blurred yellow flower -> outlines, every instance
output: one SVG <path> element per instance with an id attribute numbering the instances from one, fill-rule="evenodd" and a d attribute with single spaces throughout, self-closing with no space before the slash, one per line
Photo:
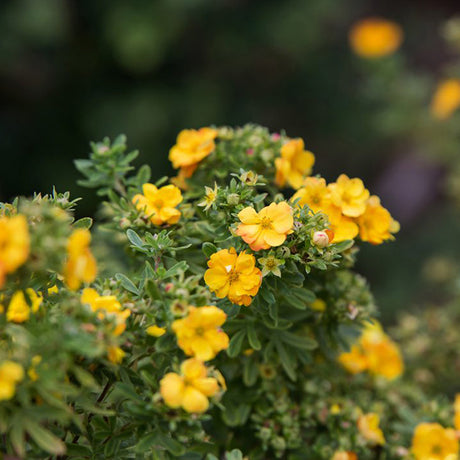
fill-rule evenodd
<path id="1" fill-rule="evenodd" d="M 217 378 L 209 377 L 207 368 L 202 362 L 195 358 L 191 358 L 183 362 L 181 366 L 181 375 L 173 372 L 166 374 L 160 382 L 160 393 L 168 407 L 177 408 L 181 407 L 186 411 L 190 413 L 203 413 L 209 408 L 209 402 L 208 398 L 214 396 L 219 390 L 219 382 Z"/>
<path id="2" fill-rule="evenodd" d="M 165 223 L 172 224 L 177 223 L 182 213 L 175 207 L 183 201 L 182 193 L 179 188 L 174 185 L 167 185 L 158 189 L 154 184 L 147 183 L 143 185 L 143 194 L 137 194 L 133 197 L 132 201 L 138 211 L 143 213 L 145 217 L 149 219 L 155 225 L 161 225 Z"/>
<path id="3" fill-rule="evenodd" d="M 170 150 L 169 155 L 169 159 L 175 169 L 181 168 L 179 174 L 185 183 L 185 178 L 191 177 L 196 168 L 201 161 L 215 150 L 215 144 L 214 140 L 217 136 L 217 131 L 208 127 L 203 127 L 198 130 L 190 129 L 181 131 L 178 136 L 175 144 Z"/>
<path id="4" fill-rule="evenodd" d="M 70 235 L 67 246 L 67 261 L 64 268 L 64 279 L 70 290 L 75 290 L 79 289 L 82 283 L 89 283 L 95 280 L 97 272 L 96 260 L 92 254 L 89 247 L 91 240 L 91 235 L 89 231 L 84 229 L 77 229 Z"/>
<path id="5" fill-rule="evenodd" d="M 249 245 L 252 250 L 257 251 L 279 246 L 283 244 L 288 234 L 292 233 L 292 228 L 294 223 L 292 208 L 285 201 L 278 203 L 272 203 L 258 212 L 252 207 L 247 207 L 240 211 L 238 215 L 241 222 L 238 227 L 235 233 L 243 239 Z"/>
<path id="6" fill-rule="evenodd" d="M 348 217 L 357 217 L 363 214 L 365 210 L 367 201 L 369 197 L 369 191 L 365 188 L 361 179 L 355 178 L 350 179 L 347 175 L 342 174 L 337 178 L 337 182 L 327 185 L 331 193 L 331 200 L 334 205 L 340 208 L 343 214 Z"/>
<path id="7" fill-rule="evenodd" d="M 23 380 L 24 376 L 24 371 L 22 366 L 12 361 L 3 361 L 0 365 L 0 401 L 4 400 L 8 400 L 12 398 L 15 394 L 16 388 L 17 383 Z"/>
<path id="8" fill-rule="evenodd" d="M 324 300 L 320 299 L 316 299 L 310 304 L 310 308 L 316 311 L 323 312 L 326 310 L 327 306 L 326 302 Z"/>
<path id="9" fill-rule="evenodd" d="M 148 327 L 147 327 L 146 331 L 148 335 L 155 337 L 157 337 L 157 338 L 162 336 L 166 333 L 166 329 L 161 327 L 156 326 L 158 325 L 153 325 Z"/>
<path id="10" fill-rule="evenodd" d="M 120 364 L 126 354 L 120 347 L 116 346 L 109 346 L 107 350 L 107 356 L 110 362 L 114 364 Z"/>
<path id="11" fill-rule="evenodd" d="M 214 306 L 203 306 L 198 308 L 190 306 L 187 317 L 173 321 L 172 328 L 177 337 L 179 346 L 188 356 L 193 356 L 202 361 L 207 361 L 214 358 L 219 351 L 227 349 L 229 344 L 229 339 L 226 333 L 220 329 L 226 319 L 227 315 L 220 309 Z"/>
<path id="12" fill-rule="evenodd" d="M 6 274 L 13 272 L 27 260 L 30 249 L 30 239 L 26 217 L 22 215 L 4 216 L 0 216 L 0 288 Z"/>
<path id="13" fill-rule="evenodd" d="M 454 409 L 455 413 L 454 420 L 454 426 L 457 431 L 460 431 L 460 394 L 456 394 L 455 398 Z"/>
<path id="14" fill-rule="evenodd" d="M 366 18 L 354 24 L 351 29 L 349 35 L 350 46 L 355 53 L 361 57 L 366 58 L 377 58 L 393 54 L 400 46 L 403 40 L 403 31 L 399 25 L 391 21 L 381 18 Z"/>
<path id="15" fill-rule="evenodd" d="M 356 219 L 359 227 L 359 235 L 362 241 L 365 241 L 374 244 L 380 244 L 387 240 L 394 239 L 392 233 L 395 229 L 399 229 L 399 224 L 396 223 L 391 216 L 388 210 L 381 206 L 379 197 L 372 195 L 367 202 L 365 210 L 363 214 Z"/>
<path id="16" fill-rule="evenodd" d="M 440 120 L 448 119 L 460 106 L 460 79 L 450 78 L 452 79 L 446 79 L 440 82 L 437 87 L 433 96 L 430 109 L 433 116 Z"/>
<path id="17" fill-rule="evenodd" d="M 33 289 L 29 288 L 25 291 L 29 301 L 29 304 L 27 301 L 23 291 L 16 291 L 13 295 L 9 304 L 6 317 L 9 322 L 21 323 L 27 321 L 30 317 L 30 311 L 35 312 L 37 311 L 43 300 L 41 294 L 37 294 Z"/>
<path id="18" fill-rule="evenodd" d="M 275 182 L 279 187 L 283 187 L 287 184 L 296 189 L 300 188 L 305 177 L 310 174 L 315 161 L 313 153 L 305 150 L 304 141 L 300 138 L 296 139 L 292 139 L 282 146 L 281 151 L 281 156 L 275 159 L 276 175 Z"/>
<path id="19" fill-rule="evenodd" d="M 344 352 L 339 355 L 338 360 L 346 370 L 352 374 L 355 374 L 363 372 L 368 368 L 367 358 L 360 346 L 356 345 L 352 345 L 350 352 Z"/>
<path id="20" fill-rule="evenodd" d="M 32 381 L 37 381 L 39 377 L 37 372 L 36 370 L 37 366 L 41 363 L 42 359 L 43 358 L 39 355 L 34 355 L 31 361 L 31 365 L 28 370 L 27 373 L 29 377 Z"/>
<path id="21" fill-rule="evenodd" d="M 262 272 L 254 266 L 256 261 L 253 255 L 242 252 L 238 255 L 233 247 L 228 250 L 224 249 L 212 254 L 208 264 L 209 269 L 205 272 L 204 279 L 211 291 L 215 293 L 218 298 L 228 297 L 231 302 L 235 304 L 248 306 L 252 301 L 252 297 L 256 295 L 261 284 L 262 278 Z"/>
<path id="22" fill-rule="evenodd" d="M 358 460 L 358 458 L 356 454 L 352 452 L 348 451 L 336 451 L 333 456 L 331 460 Z"/>
<path id="23" fill-rule="evenodd" d="M 416 460 L 458 460 L 459 443 L 454 429 L 444 428 L 439 423 L 420 423 L 416 428 L 413 435 L 411 451 Z"/>
<path id="24" fill-rule="evenodd" d="M 360 434 L 364 437 L 365 440 L 372 444 L 377 445 L 381 445 L 385 444 L 385 440 L 384 435 L 382 431 L 379 426 L 380 421 L 379 416 L 375 413 L 367 413 L 359 417 L 357 423 Z"/>

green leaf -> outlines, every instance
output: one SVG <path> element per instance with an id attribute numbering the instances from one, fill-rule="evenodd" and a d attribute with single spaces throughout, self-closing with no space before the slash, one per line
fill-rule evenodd
<path id="1" fill-rule="evenodd" d="M 286 349 L 282 343 L 278 340 L 275 341 L 275 346 L 278 352 L 279 356 L 279 360 L 281 365 L 288 376 L 291 380 L 296 381 L 296 377 L 295 364 L 292 357 L 292 354 L 288 353 Z"/>
<path id="2" fill-rule="evenodd" d="M 89 217 L 85 217 L 83 218 L 82 218 L 73 223 L 72 227 L 75 229 L 84 229 L 86 230 L 90 229 L 93 223 L 93 220 Z"/>
<path id="3" fill-rule="evenodd" d="M 66 447 L 64 443 L 56 436 L 52 433 L 41 426 L 36 422 L 30 419 L 23 422 L 27 432 L 38 446 L 42 449 L 51 454 L 56 455 L 63 455 L 66 451 Z"/>
<path id="4" fill-rule="evenodd" d="M 213 254 L 218 251 L 218 248 L 213 244 L 209 242 L 204 242 L 202 246 L 202 251 L 207 258 L 210 258 L 212 254 Z"/>
<path id="5" fill-rule="evenodd" d="M 150 279 L 148 279 L 145 284 L 145 290 L 148 296 L 153 300 L 157 300 L 161 298 L 161 293 L 157 284 L 154 280 Z"/>
<path id="6" fill-rule="evenodd" d="M 163 276 L 163 278 L 166 278 L 174 276 L 180 273 L 180 272 L 184 272 L 187 270 L 188 266 L 187 262 L 183 261 L 180 261 L 174 265 L 169 269 L 166 272 Z"/>
<path id="7" fill-rule="evenodd" d="M 132 245 L 138 248 L 143 249 L 144 245 L 144 243 L 137 233 L 133 230 L 132 229 L 128 229 L 126 233 L 128 239 Z"/>
<path id="8" fill-rule="evenodd" d="M 117 273 L 116 275 L 115 273 L 115 278 L 120 282 L 123 288 L 132 293 L 136 295 L 139 295 L 139 290 L 131 280 L 123 274 L 121 273 Z"/>
<path id="9" fill-rule="evenodd" d="M 149 165 L 144 164 L 141 168 L 139 168 L 136 179 L 137 179 L 137 183 L 139 187 L 142 187 L 142 185 L 149 182 L 151 175 L 151 169 Z"/>
<path id="10" fill-rule="evenodd" d="M 246 330 L 241 330 L 237 332 L 236 332 L 231 339 L 227 351 L 228 356 L 232 358 L 237 356 L 241 351 L 246 334 Z"/>
<path id="11" fill-rule="evenodd" d="M 256 364 L 252 359 L 246 359 L 243 366 L 243 381 L 245 385 L 249 387 L 254 385 L 256 382 L 259 374 L 257 365 Z"/>
<path id="12" fill-rule="evenodd" d="M 183 455 L 185 452 L 185 446 L 181 443 L 166 435 L 160 433 L 158 434 L 157 435 L 157 439 L 159 443 L 160 444 L 167 450 L 172 454 L 176 456 Z"/>
<path id="13" fill-rule="evenodd" d="M 331 246 L 338 252 L 342 252 L 350 248 L 354 245 L 354 240 L 347 240 L 337 243 L 335 243 Z"/>
<path id="14" fill-rule="evenodd" d="M 248 324 L 247 328 L 247 332 L 248 340 L 250 347 L 255 350 L 260 350 L 261 348 L 261 343 L 257 335 L 257 333 L 253 324 Z"/>
<path id="15" fill-rule="evenodd" d="M 141 401 L 143 402 L 142 398 L 134 391 L 134 387 L 131 386 L 125 383 L 119 382 L 117 382 L 114 387 L 116 392 L 130 400 Z"/>
<path id="16" fill-rule="evenodd" d="M 243 460 L 243 455 L 241 451 L 236 449 L 235 449 L 230 452 L 225 453 L 225 460 Z"/>
<path id="17" fill-rule="evenodd" d="M 21 458 L 25 457 L 25 449 L 26 445 L 25 440 L 25 435 L 22 424 L 16 422 L 12 427 L 9 436 L 12 444 L 16 452 Z"/>
<path id="18" fill-rule="evenodd" d="M 273 304 L 276 302 L 276 298 L 275 297 L 269 288 L 263 286 L 260 290 L 259 292 L 261 295 L 264 301 L 268 303 L 269 304 Z"/>
<path id="19" fill-rule="evenodd" d="M 315 340 L 309 337 L 302 337 L 298 335 L 288 331 L 279 331 L 277 334 L 281 341 L 293 347 L 305 350 L 311 350 L 317 348 L 318 344 Z"/>
<path id="20" fill-rule="evenodd" d="M 143 453 L 147 452 L 153 448 L 151 447 L 153 447 L 158 444 L 157 437 L 157 433 L 155 432 L 149 432 L 141 438 L 138 442 L 135 447 L 135 452 L 138 453 Z"/>

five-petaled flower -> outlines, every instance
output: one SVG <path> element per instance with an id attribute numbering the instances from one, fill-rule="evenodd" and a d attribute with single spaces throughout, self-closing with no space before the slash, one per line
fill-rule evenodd
<path id="1" fill-rule="evenodd" d="M 270 273 L 278 277 L 281 277 L 281 273 L 280 266 L 284 265 L 284 260 L 278 259 L 273 256 L 269 256 L 257 259 L 259 263 L 262 267 L 262 276 L 266 276 Z"/>
<path id="2" fill-rule="evenodd" d="M 272 203 L 258 212 L 252 207 L 247 207 L 240 211 L 238 215 L 241 222 L 238 226 L 236 233 L 239 236 L 248 244 L 252 250 L 257 251 L 282 245 L 286 239 L 287 235 L 291 233 L 294 224 L 293 215 L 293 211 L 287 202 L 283 202 L 277 203 Z"/>
<path id="3" fill-rule="evenodd" d="M 147 183 L 143 185 L 143 194 L 137 194 L 133 197 L 132 201 L 138 211 L 143 213 L 145 217 L 149 219 L 154 225 L 171 224 L 177 223 L 182 213 L 176 207 L 182 202 L 183 198 L 180 189 L 174 185 L 167 185 L 158 189 L 154 184 Z"/>
<path id="4" fill-rule="evenodd" d="M 226 333 L 220 329 L 226 319 L 227 315 L 220 309 L 214 306 L 204 306 L 197 308 L 190 305 L 188 315 L 184 318 L 176 320 L 172 323 L 172 328 L 177 337 L 179 347 L 189 356 L 193 356 L 202 361 L 207 361 L 214 358 L 219 351 L 227 349 L 229 344 L 229 339 Z"/>
<path id="5" fill-rule="evenodd" d="M 378 414 L 374 413 L 368 413 L 360 416 L 357 423 L 358 429 L 363 438 L 371 444 L 376 445 L 381 445 L 385 444 L 385 440 L 383 432 L 379 426 L 380 420 Z"/>
<path id="6" fill-rule="evenodd" d="M 283 187 L 287 184 L 295 189 L 301 187 L 303 179 L 310 174 L 315 161 L 313 153 L 305 150 L 304 141 L 300 138 L 296 139 L 292 139 L 282 146 L 281 151 L 281 156 L 275 159 L 276 175 L 275 182 L 279 187 Z"/>
<path id="7" fill-rule="evenodd" d="M 24 370 L 22 366 L 15 362 L 7 360 L 8 361 L 3 361 L 0 365 L 0 401 L 5 400 L 11 399 L 14 395 L 16 390 L 16 384 L 23 380 L 24 376 Z"/>
<path id="8" fill-rule="evenodd" d="M 454 429 L 442 427 L 439 423 L 420 423 L 416 428 L 413 435 L 411 451 L 416 460 L 457 460 L 459 451 L 459 443 Z"/>
<path id="9" fill-rule="evenodd" d="M 220 378 L 208 376 L 208 370 L 204 364 L 199 360 L 194 357 L 183 362 L 180 369 L 180 374 L 172 372 L 166 374 L 160 382 L 160 393 L 167 406 L 174 408 L 182 407 L 186 411 L 190 413 L 203 413 L 209 408 L 209 402 L 208 398 L 217 394 L 220 389 L 219 382 Z M 221 386 L 224 387 L 223 380 Z"/>
<path id="10" fill-rule="evenodd" d="M 261 271 L 255 265 L 255 259 L 253 255 L 248 254 L 244 251 L 239 254 L 237 254 L 234 248 L 220 250 L 213 254 L 208 262 L 209 269 L 205 272 L 204 279 L 211 291 L 215 293 L 218 298 L 228 297 L 231 302 L 240 305 L 248 306 L 252 301 L 252 297 L 256 295 L 261 284 L 262 278 Z"/>
<path id="11" fill-rule="evenodd" d="M 331 183 L 328 187 L 331 193 L 331 200 L 334 205 L 340 208 L 343 214 L 348 217 L 357 217 L 363 214 L 366 208 L 366 204 L 369 197 L 369 191 L 365 188 L 361 179 L 355 178 L 350 179 L 347 175 L 341 174 L 335 183 Z"/>
<path id="12" fill-rule="evenodd" d="M 205 187 L 205 195 L 204 200 L 197 204 L 205 209 L 203 210 L 207 211 L 215 202 L 217 198 L 218 190 L 217 184 L 215 183 L 213 188 L 206 186 Z"/>

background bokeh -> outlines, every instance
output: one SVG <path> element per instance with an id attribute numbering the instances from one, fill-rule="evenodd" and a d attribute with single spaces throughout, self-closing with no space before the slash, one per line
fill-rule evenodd
<path id="1" fill-rule="evenodd" d="M 240 125 L 251 121 L 304 138 L 317 159 L 315 170 L 331 181 L 341 172 L 361 177 L 403 225 L 396 242 L 376 248 L 365 244 L 358 269 L 368 276 L 386 320 L 391 321 L 397 311 L 429 301 L 440 301 L 444 293 L 428 280 L 433 266 L 426 264 L 436 256 L 448 261 L 457 258 L 454 249 L 460 227 L 457 210 L 445 191 L 446 161 L 431 145 L 425 150 L 420 124 L 412 123 L 420 101 L 428 105 L 432 93 L 426 91 L 454 55 L 442 41 L 441 25 L 460 10 L 457 1 L 282 0 L 132 0 L 73 0 L 6 0 L 0 3 L 0 145 L 2 164 L 0 171 L 0 200 L 7 200 L 17 195 L 51 191 L 52 187 L 83 197 L 81 214 L 93 214 L 96 200 L 93 194 L 75 185 L 79 177 L 71 160 L 87 155 L 89 141 L 125 132 L 131 147 L 141 149 L 139 161 L 149 163 L 157 175 L 173 174 L 166 156 L 180 129 L 214 124 Z M 346 35 L 356 19 L 375 15 L 395 20 L 404 28 L 405 40 L 400 54 L 376 69 L 350 52 Z"/>

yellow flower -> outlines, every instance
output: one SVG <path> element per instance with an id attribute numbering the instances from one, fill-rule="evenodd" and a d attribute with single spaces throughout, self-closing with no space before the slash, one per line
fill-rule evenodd
<path id="1" fill-rule="evenodd" d="M 94 281 L 97 273 L 96 261 L 90 250 L 89 246 L 91 241 L 91 235 L 89 231 L 84 229 L 77 229 L 70 235 L 67 246 L 67 261 L 64 270 L 64 276 L 66 283 L 71 290 L 77 290 L 83 282 L 88 283 Z"/>
<path id="2" fill-rule="evenodd" d="M 326 310 L 327 306 L 326 302 L 324 300 L 320 299 L 316 299 L 310 304 L 310 308 L 316 311 L 322 312 Z"/>
<path id="3" fill-rule="evenodd" d="M 380 325 L 376 321 L 367 325 L 357 343 L 352 346 L 350 352 L 343 353 L 339 356 L 338 360 L 350 373 L 355 374 L 368 370 L 372 375 L 381 376 L 389 380 L 393 380 L 401 375 L 404 367 L 400 351 L 398 347 L 383 331 Z"/>
<path id="4" fill-rule="evenodd" d="M 357 236 L 359 232 L 359 228 L 357 224 L 350 218 L 343 215 L 340 211 L 340 209 L 335 207 L 336 206 L 331 206 L 329 209 L 325 210 L 325 213 L 328 217 L 330 223 L 330 227 L 334 235 L 333 242 L 336 243 L 347 240 L 352 240 Z"/>
<path id="5" fill-rule="evenodd" d="M 447 119 L 460 107 L 460 79 L 456 79 L 452 78 L 441 81 L 438 85 L 433 96 L 430 109 L 433 116 L 438 119 L 442 120 Z"/>
<path id="6" fill-rule="evenodd" d="M 259 258 L 258 261 L 262 268 L 262 275 L 263 277 L 271 273 L 277 277 L 281 277 L 281 273 L 280 266 L 284 265 L 284 260 L 278 259 L 273 256 L 269 256 L 265 258 Z"/>
<path id="7" fill-rule="evenodd" d="M 191 358 L 183 362 L 181 366 L 181 375 L 172 372 L 165 375 L 160 382 L 160 393 L 168 407 L 177 408 L 181 407 L 186 411 L 190 413 L 203 413 L 209 408 L 209 402 L 208 398 L 214 396 L 219 390 L 219 382 L 217 378 L 209 377 L 207 368 L 202 362 L 195 358 Z"/>
<path id="8" fill-rule="evenodd" d="M 30 249 L 30 239 L 27 221 L 24 215 L 17 215 L 13 216 L 0 216 L 0 287 L 5 274 L 13 272 L 27 260 Z"/>
<path id="9" fill-rule="evenodd" d="M 379 197 L 373 195 L 368 200 L 363 214 L 356 219 L 359 226 L 359 235 L 362 241 L 365 241 L 374 244 L 381 244 L 386 240 L 393 239 L 392 232 L 395 228 L 395 222 L 392 218 L 388 210 L 381 206 Z"/>
<path id="10" fill-rule="evenodd" d="M 153 326 L 149 326 L 146 330 L 147 334 L 154 337 L 158 337 L 157 338 L 162 336 L 166 333 L 166 329 L 161 327 L 159 327 L 156 325 L 151 325 Z"/>
<path id="11" fill-rule="evenodd" d="M 91 288 L 85 288 L 82 293 L 81 300 L 82 304 L 88 304 L 94 312 L 98 312 L 98 318 L 101 320 L 107 316 L 110 318 L 114 318 L 115 322 L 115 327 L 112 332 L 114 336 L 119 336 L 126 328 L 126 320 L 130 315 L 130 310 L 128 309 L 123 310 L 121 305 L 115 296 L 100 296 L 97 291 Z"/>
<path id="12" fill-rule="evenodd" d="M 334 455 L 331 460 L 358 460 L 358 458 L 356 454 L 352 452 L 348 451 L 336 451 L 334 454 Z"/>
<path id="13" fill-rule="evenodd" d="M 218 188 L 216 183 L 215 183 L 213 188 L 206 186 L 205 187 L 205 196 L 203 201 L 197 204 L 200 206 L 204 207 L 204 211 L 207 211 L 213 204 L 216 200 L 217 198 Z"/>
<path id="14" fill-rule="evenodd" d="M 217 131 L 211 128 L 204 127 L 198 130 L 191 129 L 181 131 L 177 138 L 176 144 L 170 150 L 169 155 L 169 159 L 172 163 L 175 169 L 181 168 L 180 174 L 185 178 L 191 177 L 198 164 L 215 150 L 215 144 L 214 140 L 217 136 Z"/>
<path id="15" fill-rule="evenodd" d="M 343 174 L 338 177 L 337 182 L 329 184 L 329 189 L 331 193 L 331 200 L 334 205 L 340 208 L 343 214 L 348 217 L 357 217 L 364 213 L 369 195 L 369 191 L 365 188 L 361 179 L 357 178 L 350 179 L 347 175 Z"/>
<path id="16" fill-rule="evenodd" d="M 241 222 L 238 226 L 236 233 L 239 236 L 248 244 L 252 250 L 256 251 L 282 245 L 286 239 L 287 235 L 292 233 L 293 222 L 293 209 L 284 201 L 277 204 L 272 203 L 257 213 L 253 207 L 247 207 L 239 212 L 238 216 Z"/>
<path id="17" fill-rule="evenodd" d="M 456 430 L 459 431 L 460 431 L 460 394 L 456 394 L 454 406 L 455 415 L 454 420 L 454 425 Z"/>
<path id="18" fill-rule="evenodd" d="M 331 194 L 324 178 L 309 177 L 304 180 L 301 188 L 295 193 L 291 199 L 292 203 L 299 198 L 298 205 L 301 206 L 308 205 L 314 213 L 321 211 L 328 208 L 332 204 L 331 199 Z"/>
<path id="19" fill-rule="evenodd" d="M 154 225 L 161 225 L 165 223 L 172 224 L 177 223 L 182 213 L 176 207 L 183 199 L 180 189 L 174 185 L 170 185 L 164 186 L 159 189 L 153 184 L 147 183 L 143 185 L 143 194 L 138 194 L 133 197 L 132 201 L 138 211 L 142 212 Z"/>
<path id="20" fill-rule="evenodd" d="M 219 328 L 225 321 L 227 315 L 220 309 L 214 306 L 205 306 L 197 308 L 190 306 L 188 315 L 185 318 L 176 320 L 172 323 L 172 328 L 177 337 L 179 346 L 188 356 L 193 356 L 202 361 L 207 361 L 214 358 L 219 351 L 224 350 L 228 348 L 229 340 L 228 335 Z"/>
<path id="21" fill-rule="evenodd" d="M 454 429 L 444 428 L 439 423 L 421 423 L 416 427 L 412 441 L 411 451 L 416 460 L 454 460 L 458 459 L 459 445 Z"/>
<path id="22" fill-rule="evenodd" d="M 28 320 L 30 316 L 30 311 L 35 312 L 37 311 L 43 300 L 41 294 L 37 294 L 33 289 L 29 288 L 24 292 L 26 292 L 30 305 L 27 301 L 23 291 L 16 291 L 13 295 L 9 304 L 7 312 L 7 321 L 18 323 L 21 323 Z"/>
<path id="23" fill-rule="evenodd" d="M 235 304 L 248 306 L 252 301 L 252 297 L 256 295 L 261 284 L 262 278 L 261 271 L 255 267 L 255 257 L 244 252 L 237 254 L 234 248 L 230 248 L 230 250 L 224 249 L 213 254 L 208 262 L 209 269 L 205 272 L 204 279 L 211 291 L 215 293 L 218 298 L 228 297 L 231 302 Z"/>
<path id="24" fill-rule="evenodd" d="M 42 359 L 43 358 L 39 355 L 35 355 L 32 359 L 30 368 L 29 368 L 27 373 L 29 377 L 32 381 L 37 381 L 39 377 L 36 371 L 36 367 L 41 363 Z"/>
<path id="25" fill-rule="evenodd" d="M 114 364 L 120 364 L 126 354 L 120 347 L 116 346 L 109 346 L 107 350 L 107 356 L 109 360 L 110 361 Z"/>
<path id="26" fill-rule="evenodd" d="M 0 365 L 0 401 L 5 400 L 9 400 L 14 396 L 16 389 L 16 384 L 24 379 L 24 371 L 22 366 L 12 361 L 3 361 Z"/>
<path id="27" fill-rule="evenodd" d="M 400 26 L 394 22 L 379 18 L 366 18 L 353 25 L 349 34 L 349 39 L 352 50 L 361 57 L 368 58 L 376 58 L 393 54 L 400 46 L 403 40 L 403 32 Z"/>
<path id="28" fill-rule="evenodd" d="M 296 139 L 292 139 L 282 146 L 281 151 L 281 157 L 275 158 L 276 175 L 275 182 L 279 187 L 283 187 L 287 184 L 296 189 L 300 188 L 305 176 L 310 174 L 315 161 L 314 154 L 304 149 L 304 141 L 300 138 Z"/>
<path id="29" fill-rule="evenodd" d="M 384 435 L 382 431 L 379 427 L 379 416 L 375 413 L 369 413 L 360 416 L 357 423 L 360 434 L 368 441 L 372 444 L 377 445 L 375 444 L 381 445 L 385 444 L 385 440 Z"/>
<path id="30" fill-rule="evenodd" d="M 57 285 L 56 284 L 47 289 L 48 296 L 49 295 L 57 294 L 59 291 L 59 289 Z"/>

